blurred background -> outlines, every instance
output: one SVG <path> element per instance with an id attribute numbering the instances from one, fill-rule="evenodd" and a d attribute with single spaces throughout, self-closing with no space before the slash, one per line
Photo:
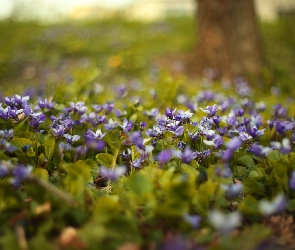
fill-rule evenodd
<path id="1" fill-rule="evenodd" d="M 32 88 L 39 93 L 46 93 L 59 84 L 70 84 L 75 78 L 95 72 L 95 81 L 99 84 L 114 82 L 119 83 L 150 78 L 159 70 L 168 70 L 173 74 L 194 77 L 194 72 L 190 72 L 186 62 L 191 53 L 195 48 L 198 37 L 195 15 L 196 4 L 193 0 L 63 0 L 1 0 L 0 8 L 0 94 L 5 95 L 17 91 L 22 91 L 26 88 Z M 255 6 L 264 43 L 267 58 L 271 66 L 273 74 L 265 73 L 265 78 L 270 87 L 279 85 L 282 91 L 288 93 L 293 90 L 295 75 L 295 21 L 295 0 L 254 0 Z"/>

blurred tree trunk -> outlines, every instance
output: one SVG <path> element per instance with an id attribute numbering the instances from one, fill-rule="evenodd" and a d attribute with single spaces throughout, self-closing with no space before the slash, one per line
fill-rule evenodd
<path id="1" fill-rule="evenodd" d="M 197 4 L 197 17 L 199 32 L 198 54 L 199 68 L 202 70 L 206 68 L 211 68 L 215 69 L 224 76 L 232 78 L 239 75 L 249 75 L 260 76 L 264 63 L 264 57 L 263 48 L 256 17 L 253 0 L 195 0 Z"/>

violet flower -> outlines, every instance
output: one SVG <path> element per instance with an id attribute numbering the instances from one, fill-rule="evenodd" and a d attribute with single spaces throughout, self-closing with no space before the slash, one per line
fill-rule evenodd
<path id="1" fill-rule="evenodd" d="M 279 120 L 281 121 L 277 121 L 276 124 L 276 131 L 280 134 L 282 135 L 286 133 L 286 131 L 290 130 L 294 128 L 294 126 L 291 122 L 287 121 Z"/>
<path id="2" fill-rule="evenodd" d="M 118 125 L 124 130 L 122 131 L 129 132 L 132 130 L 134 124 L 133 121 L 129 121 L 125 118 L 122 125 Z"/>
<path id="3" fill-rule="evenodd" d="M 170 158 L 171 160 L 172 155 L 171 151 L 167 149 L 166 150 L 162 150 L 158 156 L 157 155 L 157 160 L 161 163 L 165 164 L 165 163 L 169 162 Z"/>
<path id="4" fill-rule="evenodd" d="M 242 218 L 240 213 L 236 211 L 237 212 L 232 212 L 228 214 L 224 214 L 221 212 L 217 210 L 212 210 L 214 211 L 209 212 L 208 217 L 209 221 L 214 227 L 215 228 L 222 233 L 228 233 L 230 232 L 241 224 L 241 222 Z"/>
<path id="5" fill-rule="evenodd" d="M 279 194 L 271 201 L 264 200 L 260 201 L 259 207 L 262 214 L 263 213 L 265 215 L 269 215 L 282 213 L 286 208 L 287 204 L 287 201 L 285 196 L 283 195 L 285 194 Z"/>
<path id="6" fill-rule="evenodd" d="M 183 163 L 190 164 L 192 160 L 193 160 L 198 156 L 198 152 L 194 152 L 188 147 L 184 149 L 185 150 L 181 152 L 181 154 L 180 158 Z"/>
<path id="7" fill-rule="evenodd" d="M 64 134 L 64 136 L 66 139 L 67 143 L 72 144 L 72 143 L 77 141 L 81 138 L 79 137 L 81 136 L 77 135 Z"/>
<path id="8" fill-rule="evenodd" d="M 242 140 L 238 137 L 233 137 L 226 145 L 227 149 L 232 150 L 230 151 L 234 151 L 236 150 L 240 147 L 242 146 Z"/>
<path id="9" fill-rule="evenodd" d="M 217 104 L 212 105 L 214 106 L 207 106 L 206 109 L 199 108 L 203 111 L 203 112 L 207 114 L 208 117 L 212 117 L 216 114 L 217 110 Z"/>
<path id="10" fill-rule="evenodd" d="M 288 138 L 284 138 L 282 141 L 282 143 L 276 142 L 270 142 L 270 144 L 272 147 L 273 148 L 279 150 L 282 154 L 286 154 L 290 153 L 292 149 L 291 150 L 290 140 Z"/>
<path id="11" fill-rule="evenodd" d="M 183 215 L 185 216 L 183 217 L 186 222 L 194 229 L 198 229 L 200 226 L 201 220 L 202 220 L 201 216 L 197 215 L 193 215 L 185 214 L 187 215 Z"/>
<path id="12" fill-rule="evenodd" d="M 127 168 L 124 166 L 119 167 L 115 167 L 113 170 L 104 166 L 100 166 L 102 167 L 99 167 L 99 173 L 102 177 L 103 176 L 112 181 L 114 181 L 116 180 L 127 172 Z"/>
<path id="13" fill-rule="evenodd" d="M 29 124 L 31 126 L 35 128 L 36 130 L 40 124 L 44 123 L 44 122 L 46 119 L 46 115 L 42 113 L 33 113 L 35 114 L 31 114 L 30 117 L 31 118 Z"/>
<path id="14" fill-rule="evenodd" d="M 133 132 L 131 135 L 131 139 L 134 144 L 140 149 L 144 149 L 144 141 L 140 132 Z"/>
<path id="15" fill-rule="evenodd" d="M 264 157 L 268 155 L 272 149 L 268 147 L 264 147 L 255 143 L 253 143 L 248 150 L 250 152 L 259 157 Z"/>
<path id="16" fill-rule="evenodd" d="M 113 130 L 115 128 L 119 125 L 117 121 L 113 121 L 113 119 L 109 119 L 108 123 L 106 123 L 104 124 L 104 128 L 109 131 Z"/>
<path id="17" fill-rule="evenodd" d="M 292 190 L 295 190 L 295 173 L 294 169 L 291 173 L 290 180 L 289 181 L 289 185 Z"/>
<path id="18" fill-rule="evenodd" d="M 107 133 L 101 133 L 103 132 L 99 129 L 96 130 L 96 132 L 94 132 L 90 129 L 88 129 L 86 133 L 84 135 L 84 139 L 87 141 L 95 141 L 102 140 L 106 134 Z"/>

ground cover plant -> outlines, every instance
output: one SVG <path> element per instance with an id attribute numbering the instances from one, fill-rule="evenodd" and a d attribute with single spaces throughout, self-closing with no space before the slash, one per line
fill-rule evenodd
<path id="1" fill-rule="evenodd" d="M 1 249 L 62 249 L 291 249 L 295 248 L 293 219 L 295 208 L 295 154 L 294 150 L 295 132 L 295 106 L 292 97 L 281 94 L 277 86 L 267 92 L 258 86 L 254 89 L 242 77 L 232 82 L 215 78 L 214 72 L 208 70 L 203 79 L 193 80 L 187 79 L 180 72 L 176 75 L 151 66 L 142 58 L 150 53 L 140 42 L 133 46 L 146 49 L 131 53 L 139 60 L 127 62 L 128 56 L 109 52 L 99 52 L 105 64 L 91 60 L 79 67 L 75 64 L 67 71 L 66 79 L 56 79 L 52 88 L 39 92 L 21 87 L 17 93 L 8 86 L 3 90 L 0 105 L 0 243 Z M 78 49 L 82 55 L 90 55 L 96 48 L 83 45 L 67 46 L 67 41 L 62 39 L 51 47 L 61 59 L 67 57 L 64 47 Z M 133 74 L 132 64 L 141 65 L 138 61 L 145 63 L 140 68 L 136 68 L 137 74 Z M 53 79 L 46 79 L 48 88 Z M 53 34 L 62 37 L 57 29 Z M 156 28 L 174 27 L 163 25 Z"/>

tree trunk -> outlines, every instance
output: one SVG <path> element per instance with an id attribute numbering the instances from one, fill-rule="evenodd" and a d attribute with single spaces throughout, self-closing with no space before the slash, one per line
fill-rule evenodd
<path id="1" fill-rule="evenodd" d="M 229 77 L 252 75 L 260 76 L 264 63 L 264 56 L 262 42 L 257 23 L 254 7 L 253 0 L 196 0 L 197 4 L 197 17 L 199 29 L 198 58 L 200 69 L 211 68 L 215 69 L 224 76 Z"/>

